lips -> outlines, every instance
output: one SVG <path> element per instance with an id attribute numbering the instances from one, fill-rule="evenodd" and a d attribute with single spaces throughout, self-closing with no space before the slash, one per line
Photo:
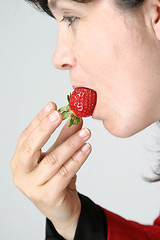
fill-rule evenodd
<path id="1" fill-rule="evenodd" d="M 94 119 L 101 120 L 101 119 L 98 112 L 98 93 L 97 95 L 97 99 L 96 104 L 94 110 L 92 114 L 92 118 Z"/>
<path id="2" fill-rule="evenodd" d="M 97 119 L 96 114 L 96 106 L 95 106 L 92 116 L 93 119 Z M 96 105 L 97 105 L 97 104 L 96 103 Z"/>
<path id="3" fill-rule="evenodd" d="M 73 89 L 79 88 L 78 87 L 82 87 L 82 86 L 79 85 L 72 85 Z M 83 87 L 84 87 L 84 86 Z"/>

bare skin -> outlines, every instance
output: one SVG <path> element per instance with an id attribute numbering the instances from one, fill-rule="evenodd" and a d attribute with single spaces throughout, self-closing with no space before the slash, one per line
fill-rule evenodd
<path id="1" fill-rule="evenodd" d="M 128 137 L 140 131 L 154 122 L 160 119 L 160 69 L 159 65 L 160 61 L 160 0 L 146 0 L 144 5 L 131 13 L 129 10 L 125 11 L 121 11 L 115 8 L 112 0 L 97 0 L 87 4 L 74 3 L 69 0 L 53 0 L 58 3 L 58 8 L 53 7 L 50 0 L 49 5 L 59 24 L 59 28 L 57 46 L 53 58 L 53 63 L 55 67 L 61 70 L 70 70 L 72 85 L 76 87 L 81 86 L 91 88 L 97 92 L 97 104 L 93 116 L 96 119 L 102 120 L 105 128 L 112 134 L 119 137 Z M 76 174 L 91 152 L 91 145 L 88 151 L 85 152 L 80 149 L 91 136 L 90 130 L 85 138 L 79 135 L 83 122 L 68 129 L 68 121 L 54 144 L 46 153 L 42 153 L 41 149 L 55 130 L 62 122 L 62 115 L 58 113 L 59 117 L 57 121 L 53 121 L 53 115 L 50 119 L 52 113 L 56 111 L 56 104 L 52 102 L 49 106 L 51 110 L 43 109 L 20 136 L 15 153 L 11 161 L 11 165 L 14 181 L 17 186 L 37 207 L 43 214 L 51 220 L 57 230 L 65 239 L 70 240 L 74 238 L 81 207 L 76 188 Z M 69 20 L 61 21 L 64 16 L 69 16 Z"/>
<path id="2" fill-rule="evenodd" d="M 121 10 L 114 7 L 113 0 L 97 0 L 87 4 L 73 3 L 69 0 L 57 0 L 57 8 L 51 6 L 51 10 L 56 18 L 59 27 L 57 45 L 53 57 L 53 63 L 55 67 L 61 70 L 69 70 L 72 85 L 76 86 L 82 86 L 90 88 L 97 92 L 97 104 L 92 118 L 103 121 L 104 127 L 113 135 L 120 137 L 128 137 L 140 131 L 154 122 L 160 119 L 160 80 L 159 82 L 160 70 L 159 66 L 160 58 L 160 41 L 159 0 L 146 0 L 144 5 L 136 10 Z M 62 21 L 63 16 L 75 16 L 76 18 Z"/>
<path id="3" fill-rule="evenodd" d="M 54 122 L 52 114 L 55 112 L 56 106 L 54 103 L 50 103 L 48 107 L 52 107 L 49 112 L 43 109 L 41 111 L 24 131 L 19 138 L 16 150 L 11 163 L 11 167 L 13 174 L 13 179 L 15 184 L 37 207 L 41 212 L 53 222 L 58 232 L 67 239 L 73 239 L 77 224 L 81 208 L 80 200 L 77 193 L 75 184 L 76 180 L 76 174 L 91 152 L 91 146 L 89 145 L 88 151 L 84 151 L 83 147 L 86 141 L 90 138 L 91 134 L 89 130 L 82 132 L 81 128 L 83 124 L 82 120 L 77 126 L 68 127 L 68 122 L 66 123 L 54 144 L 46 153 L 42 153 L 41 149 L 54 131 L 62 123 L 62 115 L 57 110 L 58 120 Z"/>

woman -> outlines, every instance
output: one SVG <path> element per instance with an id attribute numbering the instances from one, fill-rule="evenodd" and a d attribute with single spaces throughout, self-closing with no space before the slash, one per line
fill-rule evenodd
<path id="1" fill-rule="evenodd" d="M 97 103 L 92 118 L 102 120 L 105 128 L 113 135 L 124 138 L 135 134 L 160 119 L 160 17 L 160 0 L 48 0 L 28 0 L 34 3 L 56 19 L 59 26 L 58 40 L 53 59 L 54 66 L 61 70 L 69 70 L 73 87 L 86 87 L 97 91 Z M 45 153 L 41 154 L 41 149 L 55 130 L 62 123 L 62 115 L 57 110 L 56 104 L 52 101 L 41 111 L 20 136 L 15 153 L 11 162 L 11 166 L 15 184 L 37 207 L 47 218 L 46 239 L 57 239 L 110 240 L 137 240 L 141 239 L 160 240 L 160 217 L 155 221 L 153 226 L 148 226 L 125 220 L 119 216 L 108 211 L 95 204 L 91 200 L 77 192 L 75 185 L 77 172 L 91 152 L 91 146 L 84 143 L 91 137 L 90 129 L 82 129 L 82 121 L 76 126 L 68 128 L 68 121 L 53 146 Z"/>

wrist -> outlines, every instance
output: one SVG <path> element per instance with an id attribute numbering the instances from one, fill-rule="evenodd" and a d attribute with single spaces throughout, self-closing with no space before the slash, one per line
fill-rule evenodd
<path id="1" fill-rule="evenodd" d="M 59 235 L 61 235 L 64 239 L 69 240 L 73 240 L 74 238 L 77 227 L 78 222 L 81 211 L 81 204 L 80 199 L 78 204 L 76 204 L 76 208 L 75 206 L 73 210 L 72 208 L 72 213 L 69 217 L 69 214 L 67 218 L 66 216 L 64 220 L 63 221 L 60 217 L 59 222 L 57 218 L 56 221 L 51 219 L 51 221 Z"/>

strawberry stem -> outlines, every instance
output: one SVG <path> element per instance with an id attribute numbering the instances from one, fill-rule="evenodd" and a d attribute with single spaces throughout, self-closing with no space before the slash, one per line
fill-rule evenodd
<path id="1" fill-rule="evenodd" d="M 63 119 L 64 120 L 68 118 L 69 117 L 71 117 L 70 122 L 68 126 L 69 127 L 73 126 L 71 125 L 76 125 L 80 122 L 81 118 L 74 115 L 74 113 L 70 110 L 69 103 L 67 106 L 61 107 L 58 111 L 62 113 Z M 71 96 L 71 92 L 69 96 L 68 94 L 67 96 L 68 104 Z"/>
<path id="2" fill-rule="evenodd" d="M 69 105 L 62 107 L 57 111 L 61 112 L 65 112 L 63 111 L 67 112 L 69 109 Z"/>

